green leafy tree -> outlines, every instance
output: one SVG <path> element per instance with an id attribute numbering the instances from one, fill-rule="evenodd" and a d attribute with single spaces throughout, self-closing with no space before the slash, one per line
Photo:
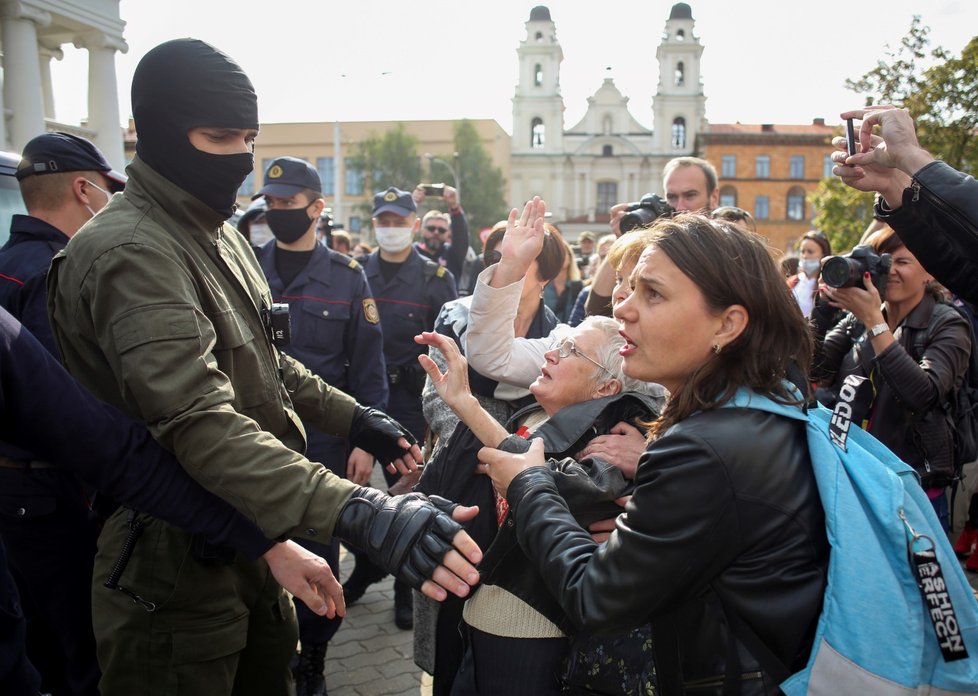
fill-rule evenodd
<path id="1" fill-rule="evenodd" d="M 972 38 L 958 57 L 941 47 L 930 49 L 929 28 L 921 24 L 920 16 L 915 16 L 907 35 L 902 38 L 898 49 L 888 51 L 884 59 L 858 80 L 846 81 L 847 88 L 865 95 L 867 104 L 893 104 L 907 109 L 916 121 L 919 141 L 923 147 L 953 167 L 972 173 L 978 172 L 978 139 L 975 132 L 978 127 L 978 37 Z"/>
<path id="2" fill-rule="evenodd" d="M 864 232 L 873 219 L 873 194 L 859 191 L 843 184 L 837 177 L 829 177 L 821 181 L 816 191 L 809 198 L 816 212 L 813 223 L 815 228 L 824 232 L 829 239 L 834 253 L 845 253 L 858 243 Z"/>
<path id="3" fill-rule="evenodd" d="M 454 129 L 454 153 L 438 155 L 438 159 L 448 162 L 456 169 L 461 180 L 461 200 L 470 224 L 471 243 L 476 250 L 482 248 L 477 236 L 480 229 L 494 224 L 508 214 L 504 193 L 505 181 L 500 168 L 493 165 L 491 157 L 473 123 L 467 119 L 456 122 Z M 431 181 L 444 182 L 457 187 L 458 183 L 447 166 L 435 159 L 431 163 Z"/>
<path id="4" fill-rule="evenodd" d="M 864 96 L 866 105 L 891 104 L 907 109 L 915 119 L 919 141 L 923 147 L 955 168 L 974 174 L 978 169 L 978 37 L 972 38 L 957 58 L 942 47 L 930 48 L 929 28 L 915 15 L 908 32 L 895 49 L 888 49 L 875 67 L 858 79 L 845 81 L 847 88 Z M 828 235 L 836 251 L 844 252 L 857 242 L 872 218 L 872 195 L 849 188 L 834 176 L 823 181 L 810 199 L 816 210 L 814 225 Z"/>
<path id="5" fill-rule="evenodd" d="M 372 193 L 394 186 L 411 192 L 421 179 L 421 167 L 418 149 L 418 139 L 406 131 L 402 123 L 379 135 L 373 134 L 356 146 L 355 155 L 351 158 L 350 167 L 362 177 L 365 191 L 368 195 L 368 200 L 357 206 L 369 220 L 372 209 Z"/>

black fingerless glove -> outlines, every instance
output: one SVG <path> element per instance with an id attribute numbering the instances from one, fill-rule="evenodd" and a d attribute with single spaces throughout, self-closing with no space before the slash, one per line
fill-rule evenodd
<path id="1" fill-rule="evenodd" d="M 403 436 L 411 446 L 418 442 L 410 432 L 394 419 L 377 409 L 356 405 L 348 438 L 353 447 L 362 449 L 370 453 L 384 465 L 386 465 L 408 453 L 408 450 L 401 448 L 396 442 Z"/>
<path id="2" fill-rule="evenodd" d="M 424 581 L 429 578 L 453 545 L 454 536 L 462 527 L 450 518 L 456 504 L 437 496 L 426 497 L 416 492 L 394 498 L 371 488 L 359 487 L 340 512 L 334 530 L 334 535 L 365 552 L 370 560 L 415 589 L 419 589 Z"/>

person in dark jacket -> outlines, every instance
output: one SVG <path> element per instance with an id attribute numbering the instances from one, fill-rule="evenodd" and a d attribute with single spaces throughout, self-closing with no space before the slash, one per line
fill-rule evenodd
<path id="1" fill-rule="evenodd" d="M 493 524 L 471 528 L 482 548 L 488 547 L 481 569 L 484 584 L 465 605 L 464 616 L 468 647 L 451 692 L 454 696 L 479 693 L 556 694 L 562 691 L 559 663 L 567 649 L 566 635 L 573 628 L 536 571 L 520 550 L 504 503 L 493 498 L 491 483 L 476 469 L 476 449 L 456 431 L 445 451 L 428 465 L 417 488 L 423 492 L 479 502 L 480 510 L 488 510 Z M 521 410 L 504 427 L 472 397 L 465 361 L 455 343 L 440 335 L 425 334 L 419 339 L 443 353 L 445 370 L 429 358 L 424 361 L 431 382 L 481 444 L 494 447 L 511 432 L 525 438 L 544 438 L 547 452 L 558 458 L 575 456 L 595 437 L 609 432 L 618 422 L 647 423 L 658 413 L 658 404 L 644 393 L 644 385 L 622 375 L 619 349 L 625 345 L 615 321 L 606 317 L 591 317 L 568 334 L 555 349 L 547 351 L 539 378 L 529 387 L 538 402 Z M 610 463 L 596 457 L 568 470 L 562 463 L 558 479 L 570 507 L 583 525 L 617 515 L 615 500 L 628 493 L 627 478 Z M 451 639 L 446 631 L 440 638 Z"/>
<path id="2" fill-rule="evenodd" d="M 228 544 L 250 560 L 263 557 L 280 583 L 319 614 L 344 613 L 340 588 L 324 561 L 291 542 L 277 543 L 267 540 L 261 530 L 224 501 L 201 487 L 182 469 L 172 454 L 160 447 L 145 428 L 115 408 L 96 399 L 70 377 L 57 360 L 44 349 L 35 337 L 4 309 L 0 307 L 0 440 L 27 448 L 60 467 L 30 472 L 41 483 L 56 471 L 76 475 L 99 490 L 128 505 L 149 512 L 192 533 L 199 533 L 215 544 Z M 40 676 L 28 659 L 25 647 L 26 630 L 20 594 L 8 571 L 6 547 L 0 541 L 0 694 L 39 693 Z M 96 592 L 112 592 L 107 588 L 97 587 Z M 136 460 L 141 466 L 127 465 Z"/>
<path id="3" fill-rule="evenodd" d="M 867 277 L 862 287 L 822 288 L 828 302 L 815 309 L 816 345 L 813 376 L 825 390 L 819 390 L 820 400 L 831 408 L 845 385 L 855 390 L 852 417 L 920 474 L 922 484 L 945 528 L 950 525 L 946 488 L 953 478 L 952 435 L 940 407 L 961 385 L 968 367 L 971 348 L 971 328 L 958 311 L 939 302 L 940 295 L 933 285 L 933 276 L 925 270 L 892 228 L 874 233 L 867 241 L 879 254 L 892 254 L 892 268 L 887 276 L 883 303 L 876 287 Z M 837 307 L 850 312 L 831 329 L 833 319 L 823 320 L 825 311 L 834 316 Z M 922 354 L 915 354 L 917 344 Z"/>
<path id="4" fill-rule="evenodd" d="M 736 393 L 755 393 L 803 408 L 804 396 L 786 379 L 790 366 L 800 366 L 795 381 L 803 386 L 813 339 L 761 238 L 695 214 L 684 214 L 650 227 L 648 245 L 630 278 L 632 293 L 614 308 L 627 344 L 622 350 L 626 376 L 664 385 L 671 394 L 662 415 L 651 424 L 649 444 L 638 465 L 633 494 L 607 543 L 598 545 L 563 504 L 540 445 L 533 443 L 524 455 L 484 448 L 479 460 L 511 508 L 518 541 L 576 628 L 593 632 L 623 631 L 651 621 L 654 659 L 660 693 L 720 694 L 738 684 L 743 694 L 774 693 L 776 686 L 759 652 L 769 653 L 791 671 L 802 667 L 808 659 L 825 587 L 828 555 L 824 516 L 812 470 L 804 423 L 750 409 L 723 407 Z M 538 199 L 529 204 L 513 236 L 531 238 L 542 233 L 542 207 Z M 751 643 L 766 649 L 751 651 Z"/>
<path id="5" fill-rule="evenodd" d="M 424 257 L 446 268 L 458 282 L 461 277 L 466 257 L 470 248 L 469 227 L 467 216 L 461 206 L 458 191 L 453 187 L 445 185 L 442 191 L 442 198 L 448 207 L 448 214 L 435 210 L 429 210 L 422 218 L 420 230 L 420 241 L 414 244 L 414 248 Z M 425 187 L 419 184 L 411 194 L 417 206 L 423 204 L 426 199 Z"/>
<path id="6" fill-rule="evenodd" d="M 875 207 L 875 216 L 895 229 L 910 251 L 941 284 L 960 297 L 972 303 L 978 303 L 978 180 L 936 159 L 919 145 L 912 119 L 907 111 L 890 106 L 875 106 L 842 113 L 841 118 L 861 119 L 858 153 L 849 157 L 844 138 L 835 138 L 832 143 L 838 150 L 831 155 L 837 165 L 833 171 L 846 184 L 859 190 L 879 192 Z M 873 128 L 879 125 L 880 135 L 873 135 Z"/>
<path id="7" fill-rule="evenodd" d="M 0 529 L 28 619 L 28 644 L 31 658 L 44 677 L 43 689 L 50 692 L 81 695 L 96 693 L 99 674 L 91 622 L 91 575 L 99 526 L 81 482 L 71 471 L 53 466 L 33 453 L 0 441 Z M 44 279 L 53 256 L 123 187 L 127 177 L 115 171 L 92 142 L 64 132 L 43 133 L 27 142 L 15 174 L 28 214 L 12 216 L 9 241 L 0 250 L 0 305 L 26 326 L 51 354 L 57 355 L 47 313 L 47 295 Z"/>

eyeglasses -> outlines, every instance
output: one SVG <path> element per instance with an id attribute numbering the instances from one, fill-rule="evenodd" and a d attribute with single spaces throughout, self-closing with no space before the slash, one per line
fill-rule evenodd
<path id="1" fill-rule="evenodd" d="M 562 359 L 566 358 L 573 354 L 590 362 L 614 378 L 616 376 L 611 371 L 576 348 L 575 340 L 567 338 L 563 340 L 558 346 L 558 357 Z"/>
<path id="2" fill-rule="evenodd" d="M 449 232 L 448 228 L 441 227 L 433 225 L 427 225 L 425 229 L 429 232 L 433 233 L 444 234 Z"/>

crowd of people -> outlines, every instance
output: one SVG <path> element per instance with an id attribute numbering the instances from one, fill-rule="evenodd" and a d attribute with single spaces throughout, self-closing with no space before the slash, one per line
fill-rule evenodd
<path id="1" fill-rule="evenodd" d="M 856 155 L 835 140 L 835 174 L 851 187 L 876 193 L 878 227 L 848 256 L 834 258 L 827 234 L 813 230 L 800 239 L 798 263 L 783 271 L 746 210 L 718 206 L 719 181 L 712 164 L 696 157 L 675 158 L 663 170 L 664 209 L 649 224 L 621 232 L 628 203 L 613 206 L 609 234 L 582 233 L 573 247 L 546 217 L 547 204 L 536 197 L 493 227 L 477 260 L 458 190 L 395 182 L 373 196 L 374 250 L 332 226 L 317 170 L 296 156 L 273 159 L 252 204 L 231 227 L 238 187 L 254 165 L 258 99 L 247 76 L 231 58 L 199 40 L 162 43 L 142 58 L 132 79 L 133 115 L 139 136 L 135 158 L 122 175 L 85 139 L 63 133 L 40 134 L 25 147 L 17 174 L 28 215 L 16 216 L 0 258 L 0 540 L 0 694 L 143 694 L 326 695 L 325 656 L 347 608 L 388 572 L 394 574 L 394 623 L 415 632 L 415 661 L 433 676 L 433 694 L 777 694 L 771 659 L 791 674 L 809 661 L 824 593 L 831 549 L 802 421 L 737 405 L 765 398 L 799 411 L 852 396 L 852 418 L 912 467 L 948 534 L 953 526 L 947 492 L 959 475 L 946 406 L 965 385 L 975 341 L 969 304 L 978 301 L 978 183 L 920 149 L 908 112 L 884 106 L 841 115 L 862 120 Z M 978 572 L 978 494 L 955 548 Z M 339 542 L 357 558 L 352 576 L 339 583 Z M 385 470 L 386 493 L 368 486 L 377 461 Z"/>

